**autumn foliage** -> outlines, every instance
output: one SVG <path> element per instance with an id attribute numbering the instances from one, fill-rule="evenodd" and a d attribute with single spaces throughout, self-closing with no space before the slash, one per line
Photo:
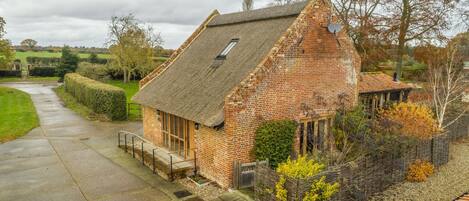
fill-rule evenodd
<path id="1" fill-rule="evenodd" d="M 415 162 L 409 167 L 408 172 L 406 178 L 408 181 L 415 182 L 422 182 L 426 181 L 429 176 L 433 174 L 434 170 L 434 166 L 430 163 L 431 162 L 418 160 Z"/>
<path id="2" fill-rule="evenodd" d="M 388 109 L 380 111 L 380 118 L 385 120 L 390 121 L 398 125 L 399 133 L 405 136 L 410 137 L 414 137 L 420 139 L 429 139 L 434 135 L 438 133 L 438 128 L 436 120 L 433 118 L 433 114 L 431 110 L 426 106 L 412 103 L 400 103 L 392 106 Z"/>

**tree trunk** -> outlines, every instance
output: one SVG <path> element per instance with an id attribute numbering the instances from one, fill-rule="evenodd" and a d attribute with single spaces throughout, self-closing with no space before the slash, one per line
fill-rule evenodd
<path id="1" fill-rule="evenodd" d="M 130 82 L 132 74 L 129 70 L 127 77 L 127 83 Z"/>
<path id="2" fill-rule="evenodd" d="M 124 67 L 123 72 L 123 82 L 126 83 L 127 83 L 127 71 Z"/>
<path id="3" fill-rule="evenodd" d="M 409 26 L 410 11 L 409 10 L 409 0 L 402 0 L 403 5 L 402 16 L 401 14 L 400 24 L 400 28 L 399 32 L 397 57 L 396 70 L 396 79 L 398 82 L 401 78 L 402 74 L 402 68 L 404 51 L 405 51 L 406 36 Z"/>

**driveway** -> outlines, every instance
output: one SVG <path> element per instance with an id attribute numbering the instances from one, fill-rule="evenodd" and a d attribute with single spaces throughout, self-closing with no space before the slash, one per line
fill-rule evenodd
<path id="1" fill-rule="evenodd" d="M 150 170 L 117 148 L 116 132 L 123 129 L 133 132 L 141 132 L 141 122 L 112 123 L 104 122 L 92 122 L 84 119 L 62 105 L 59 99 L 52 90 L 55 84 L 11 83 L 0 85 L 19 89 L 30 94 L 37 110 L 40 121 L 40 127 L 33 130 L 22 138 L 0 145 L 0 200 L 5 201 L 11 200 L 54 201 L 110 200 L 114 201 L 147 200 L 176 200 L 173 192 L 184 189 L 180 186 L 166 181 L 160 177 L 152 174 Z"/>

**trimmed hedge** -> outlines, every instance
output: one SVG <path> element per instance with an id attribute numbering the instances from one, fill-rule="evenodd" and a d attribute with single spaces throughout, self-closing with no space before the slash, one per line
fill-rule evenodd
<path id="1" fill-rule="evenodd" d="M 0 77 L 21 77 L 21 71 L 17 70 L 19 71 L 9 70 L 0 70 Z"/>
<path id="2" fill-rule="evenodd" d="M 125 92 L 123 89 L 110 85 L 106 84 L 84 77 L 76 73 L 70 73 L 65 75 L 64 83 L 65 91 L 69 93 L 77 99 L 77 101 L 83 104 L 88 107 L 95 112 L 99 114 L 104 114 L 112 120 L 126 120 L 126 97 Z"/>
<path id="3" fill-rule="evenodd" d="M 272 121 L 266 122 L 259 126 L 256 132 L 254 150 L 253 150 L 257 160 L 269 160 L 270 167 L 276 168 L 279 163 L 286 161 L 291 154 L 293 146 L 295 133 L 297 129 L 298 124 L 294 121 L 288 120 L 283 120 L 279 121 Z"/>
<path id="4" fill-rule="evenodd" d="M 51 77 L 56 76 L 56 68 L 54 67 L 35 67 L 29 71 L 30 76 L 48 77 Z"/>
<path id="5" fill-rule="evenodd" d="M 61 59 L 62 58 L 50 57 L 41 57 L 29 56 L 31 57 L 26 57 L 26 59 L 27 63 L 36 65 L 49 66 L 55 66 L 59 64 Z"/>

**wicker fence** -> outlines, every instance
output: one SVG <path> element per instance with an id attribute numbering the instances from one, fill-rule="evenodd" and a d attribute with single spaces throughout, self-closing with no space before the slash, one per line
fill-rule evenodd
<path id="1" fill-rule="evenodd" d="M 454 141 L 462 138 L 467 137 L 469 136 L 469 114 L 463 115 L 460 119 L 450 126 L 449 125 L 448 131 L 450 139 Z"/>
<path id="2" fill-rule="evenodd" d="M 340 183 L 340 191 L 336 194 L 332 200 L 366 200 L 372 195 L 384 190 L 393 184 L 404 180 L 409 165 L 418 159 L 430 161 L 437 167 L 446 164 L 449 158 L 449 139 L 447 133 L 436 137 L 430 140 L 420 142 L 406 152 L 399 155 L 389 153 L 369 155 L 349 163 L 339 166 L 332 167 L 318 175 L 312 178 L 304 180 L 298 180 L 287 178 L 285 186 L 288 192 L 288 200 L 302 200 L 303 196 L 310 188 L 313 181 L 323 176 L 326 176 L 326 181 Z M 256 166 L 255 191 L 257 200 L 275 200 L 275 185 L 280 177 L 265 164 Z"/>

